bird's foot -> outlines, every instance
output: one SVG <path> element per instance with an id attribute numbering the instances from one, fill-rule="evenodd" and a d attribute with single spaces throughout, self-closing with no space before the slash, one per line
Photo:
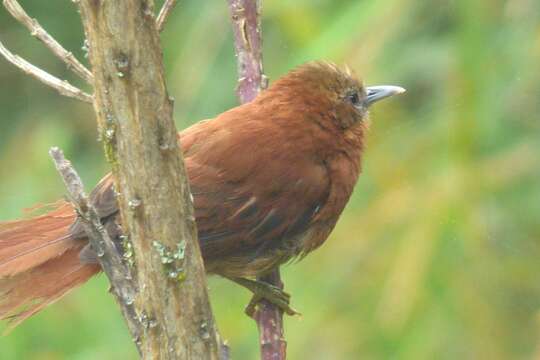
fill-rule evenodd
<path id="1" fill-rule="evenodd" d="M 290 294 L 289 294 L 278 287 L 263 281 L 257 280 L 252 280 L 244 278 L 232 278 L 233 281 L 249 290 L 253 293 L 253 297 L 247 306 L 245 312 L 248 316 L 253 317 L 257 306 L 263 299 L 268 301 L 278 307 L 285 313 L 289 315 L 299 315 L 301 314 L 290 306 Z"/>

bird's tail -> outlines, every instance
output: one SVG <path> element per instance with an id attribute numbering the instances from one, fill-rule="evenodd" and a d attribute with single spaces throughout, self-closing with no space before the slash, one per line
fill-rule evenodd
<path id="1" fill-rule="evenodd" d="M 11 328 L 60 298 L 71 289 L 82 284 L 99 271 L 99 266 L 95 264 L 83 264 L 79 259 L 79 252 L 86 245 L 85 241 L 73 239 L 70 235 L 69 228 L 76 218 L 75 212 L 70 204 L 62 201 L 52 205 L 52 210 L 43 215 L 27 219 L 0 223 L 0 320 L 8 320 Z"/>

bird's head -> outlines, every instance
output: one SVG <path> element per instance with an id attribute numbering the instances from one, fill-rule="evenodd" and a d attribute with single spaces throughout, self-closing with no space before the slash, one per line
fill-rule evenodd
<path id="1" fill-rule="evenodd" d="M 349 68 L 341 69 L 332 63 L 324 62 L 310 62 L 296 68 L 275 82 L 266 92 L 268 96 L 280 98 L 282 102 L 305 114 L 310 114 L 316 122 L 326 122 L 330 120 L 332 124 L 342 129 L 346 129 L 362 123 L 367 117 L 370 106 L 382 99 L 405 92 L 403 87 L 386 85 L 366 87 Z"/>

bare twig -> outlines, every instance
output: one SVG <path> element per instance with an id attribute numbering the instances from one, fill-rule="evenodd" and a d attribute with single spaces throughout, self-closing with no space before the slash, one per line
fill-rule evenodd
<path id="1" fill-rule="evenodd" d="M 268 81 L 263 72 L 262 55 L 262 36 L 260 20 L 260 0 L 228 0 L 233 28 L 235 49 L 237 57 L 239 78 L 237 90 L 237 94 L 242 104 L 253 100 L 261 90 L 267 87 Z M 286 358 L 286 342 L 283 335 L 283 312 L 276 306 L 265 300 L 261 300 L 253 317 L 258 324 L 261 359 L 266 360 L 282 360 Z M 268 275 L 259 279 L 284 289 L 282 284 L 278 267 Z"/>
<path id="2" fill-rule="evenodd" d="M 156 25 L 159 33 L 160 32 L 164 29 L 164 26 L 170 14 L 177 3 L 177 0 L 166 0 L 163 5 L 157 17 L 156 21 Z"/>
<path id="3" fill-rule="evenodd" d="M 69 161 L 65 159 L 63 152 L 58 147 L 53 147 L 49 151 L 57 169 L 63 180 L 68 192 L 68 197 L 79 215 L 91 245 L 96 254 L 98 254 L 98 259 L 102 268 L 106 273 L 111 283 L 111 289 L 117 300 L 120 306 L 131 332 L 136 339 L 135 343 L 140 352 L 140 343 L 138 339 L 143 330 L 143 325 L 136 313 L 133 303 L 137 291 L 132 280 L 130 268 L 122 261 L 123 257 L 119 252 L 103 226 L 97 213 L 92 204 L 90 204 L 84 191 L 84 187 L 80 178 L 75 170 Z"/>
<path id="4" fill-rule="evenodd" d="M 59 58 L 67 65 L 67 67 L 91 85 L 93 82 L 93 76 L 91 72 L 75 58 L 73 54 L 65 49 L 40 25 L 36 19 L 32 19 L 24 10 L 16 0 L 3 0 L 3 5 L 14 18 L 25 26 L 30 31 L 31 35 L 37 38 L 41 41 Z"/>
<path id="5" fill-rule="evenodd" d="M 0 40 L 0 53 L 11 63 L 27 74 L 35 78 L 45 84 L 57 90 L 62 95 L 80 100 L 84 102 L 93 103 L 93 98 L 91 95 L 86 93 L 64 80 L 61 80 L 56 77 L 33 65 L 22 58 L 12 53 L 5 47 Z"/>

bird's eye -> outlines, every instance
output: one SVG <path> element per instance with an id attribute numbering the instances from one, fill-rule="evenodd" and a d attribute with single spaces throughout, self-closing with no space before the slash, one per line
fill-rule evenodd
<path id="1" fill-rule="evenodd" d="M 353 106 L 360 106 L 360 98 L 358 92 L 354 92 L 350 94 L 349 93 L 348 98 L 349 100 Z"/>

